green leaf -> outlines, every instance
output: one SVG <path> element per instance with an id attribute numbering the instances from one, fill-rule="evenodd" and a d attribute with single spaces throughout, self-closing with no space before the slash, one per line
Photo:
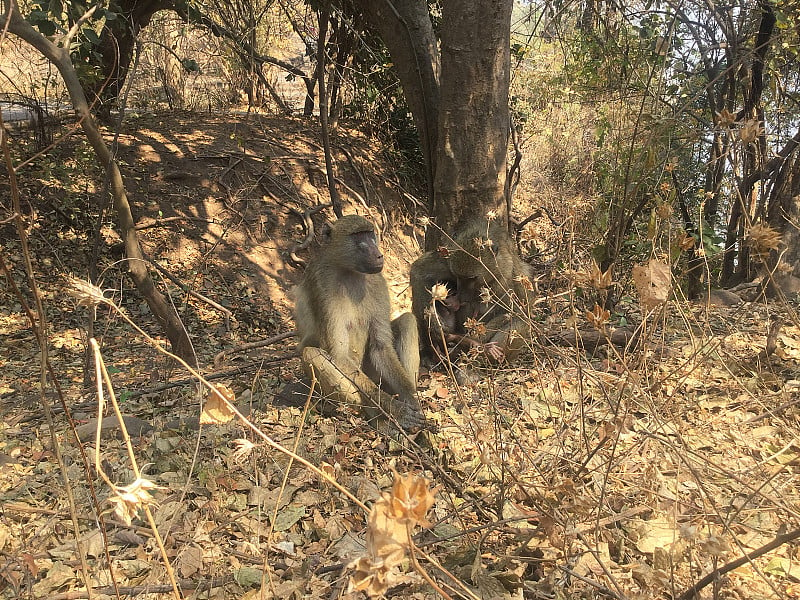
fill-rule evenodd
<path id="1" fill-rule="evenodd" d="M 261 584 L 262 576 L 262 570 L 250 567 L 243 567 L 233 572 L 234 580 L 240 585 L 245 588 L 253 588 Z"/>
<path id="2" fill-rule="evenodd" d="M 295 505 L 293 504 L 280 511 L 275 519 L 274 530 L 279 532 L 288 530 L 293 525 L 306 515 L 306 508 L 301 505 Z"/>
<path id="3" fill-rule="evenodd" d="M 200 67 L 198 63 L 193 59 L 182 59 L 181 63 L 185 71 L 192 73 L 200 73 Z"/>
<path id="4" fill-rule="evenodd" d="M 100 45 L 100 38 L 96 32 L 91 28 L 87 28 L 82 31 L 85 38 L 93 45 Z"/>

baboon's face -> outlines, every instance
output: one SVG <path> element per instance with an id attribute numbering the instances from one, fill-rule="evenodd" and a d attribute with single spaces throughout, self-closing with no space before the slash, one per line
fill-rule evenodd
<path id="1" fill-rule="evenodd" d="M 459 307 L 465 304 L 474 303 L 481 293 L 481 288 L 485 287 L 485 279 L 482 277 L 460 277 L 458 280 L 458 297 Z"/>
<path id="2" fill-rule="evenodd" d="M 349 235 L 349 245 L 352 247 L 354 267 L 356 271 L 367 274 L 374 274 L 382 271 L 384 264 L 384 257 L 379 247 L 377 238 L 375 232 L 370 230 L 356 232 Z"/>
<path id="3" fill-rule="evenodd" d="M 437 305 L 442 309 L 450 313 L 455 313 L 461 308 L 461 301 L 458 292 L 456 291 L 457 285 L 455 281 L 451 284 L 445 284 L 448 290 L 447 296 L 441 300 L 437 300 Z"/>

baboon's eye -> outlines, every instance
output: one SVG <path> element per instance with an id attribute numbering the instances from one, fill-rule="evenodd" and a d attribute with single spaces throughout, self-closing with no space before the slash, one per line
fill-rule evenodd
<path id="1" fill-rule="evenodd" d="M 371 231 L 365 231 L 363 232 L 358 232 L 351 234 L 357 244 L 360 246 L 377 246 L 377 238 L 375 233 Z"/>

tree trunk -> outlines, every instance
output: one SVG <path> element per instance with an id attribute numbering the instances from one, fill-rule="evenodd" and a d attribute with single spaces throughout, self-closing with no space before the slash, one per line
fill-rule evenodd
<path id="1" fill-rule="evenodd" d="M 147 268 L 141 249 L 120 171 L 103 139 L 89 110 L 87 100 L 71 61 L 67 48 L 55 44 L 40 34 L 21 16 L 15 3 L 7 2 L 4 8 L 10 12 L 8 31 L 24 40 L 54 64 L 62 76 L 83 130 L 94 150 L 109 179 L 114 206 L 119 222 L 121 236 L 124 241 L 129 271 L 138 291 L 146 301 L 170 340 L 173 352 L 191 364 L 197 364 L 190 339 L 179 317 L 155 286 Z M 0 21 L 5 22 L 9 15 L 0 13 Z"/>
<path id="2" fill-rule="evenodd" d="M 800 278 L 800 231 L 795 225 L 800 217 L 800 161 L 796 156 L 790 155 L 775 173 L 768 205 L 768 222 L 772 228 L 782 233 L 782 240 L 785 246 L 785 252 L 772 251 L 767 265 L 770 272 L 774 274 L 773 281 L 768 282 L 767 288 L 767 294 L 771 297 L 778 295 L 774 285 L 783 288 L 786 281 L 795 278 Z M 781 269 L 778 264 L 779 259 L 786 267 Z"/>
<path id="3" fill-rule="evenodd" d="M 425 160 L 429 210 L 434 211 L 434 180 L 437 167 L 437 137 L 440 100 L 438 44 L 425 0 L 404 0 L 400 2 L 361 0 L 358 4 L 369 24 L 379 35 L 389 50 L 419 134 L 421 149 Z M 459 102 L 467 100 L 463 97 Z"/>
<path id="4" fill-rule="evenodd" d="M 746 145 L 743 153 L 742 180 L 737 187 L 737 198 L 734 205 L 726 234 L 726 243 L 721 278 L 724 285 L 733 285 L 750 279 L 754 270 L 751 265 L 749 250 L 744 243 L 746 231 L 755 219 L 763 216 L 766 211 L 763 200 L 759 202 L 759 193 L 755 186 L 755 182 L 761 179 L 767 160 L 767 145 L 763 130 L 753 142 Z M 762 11 L 752 59 L 748 68 L 737 70 L 738 84 L 741 88 L 744 106 L 737 114 L 736 121 L 764 123 L 762 100 L 764 84 L 764 71 L 766 56 L 776 23 L 776 19 L 773 8 L 766 2 L 761 4 Z M 733 249 L 736 244 L 739 249 L 738 253 Z"/>
<path id="5" fill-rule="evenodd" d="M 486 216 L 488 211 L 495 211 L 499 219 L 507 220 L 505 197 L 506 162 L 510 121 L 508 102 L 510 75 L 510 21 L 513 2 L 509 0 L 478 1 L 470 0 L 444 0 L 443 5 L 441 40 L 441 97 L 439 115 L 437 156 L 434 192 L 434 214 L 437 224 L 449 234 L 460 225 Z M 434 249 L 439 242 L 438 230 L 431 228 L 432 235 L 426 236 L 426 249 Z"/>
<path id="6" fill-rule="evenodd" d="M 441 36 L 441 86 L 439 82 L 440 61 L 432 23 L 425 0 L 409 0 L 393 3 L 362 0 L 358 4 L 370 24 L 381 37 L 389 50 L 418 130 L 427 172 L 430 214 L 436 219 L 436 227 L 427 228 L 426 249 L 434 249 L 442 240 L 441 230 L 451 236 L 460 225 L 495 211 L 499 219 L 507 219 L 504 193 L 509 126 L 508 93 L 510 77 L 510 22 L 513 0 L 446 0 L 442 1 Z"/>
<path id="7" fill-rule="evenodd" d="M 174 3 L 170 0 L 123 0 L 117 4 L 120 14 L 118 18 L 107 23 L 100 34 L 100 44 L 98 48 L 101 58 L 102 80 L 89 84 L 84 88 L 92 101 L 97 97 L 101 100 L 97 113 L 103 118 L 107 118 L 112 107 L 116 104 L 117 98 L 124 85 L 133 55 L 136 40 L 141 30 L 148 25 L 153 15 L 160 10 L 174 8 Z"/>

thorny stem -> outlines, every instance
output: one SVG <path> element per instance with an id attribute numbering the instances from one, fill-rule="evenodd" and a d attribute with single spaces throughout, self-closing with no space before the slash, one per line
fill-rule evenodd
<path id="1" fill-rule="evenodd" d="M 212 384 L 182 358 L 167 350 L 158 342 L 143 330 L 122 311 L 118 306 L 104 297 L 103 302 L 118 314 L 159 352 L 181 364 L 191 375 L 195 377 L 206 387 L 214 392 L 223 399 L 228 409 L 232 412 L 258 437 L 268 446 L 286 455 L 307 468 L 324 481 L 334 487 L 347 497 L 367 514 L 370 512 L 367 506 L 339 483 L 331 476 L 312 463 L 276 442 L 264 433 L 246 417 Z"/>
<path id="2" fill-rule="evenodd" d="M 112 384 L 99 349 L 99 345 L 93 337 L 89 341 L 95 357 L 95 364 L 98 400 L 98 415 L 95 450 L 95 467 L 97 472 L 111 489 L 116 491 L 117 487 L 109 479 L 100 465 L 100 439 L 102 424 L 102 414 L 104 405 L 103 382 L 108 389 L 109 397 L 120 426 L 136 481 L 142 479 L 127 429 L 114 392 Z M 182 595 L 179 589 L 167 552 L 151 511 L 147 503 L 143 503 L 142 507 L 159 548 L 168 577 L 172 586 L 174 595 L 177 600 L 182 600 Z"/>
<path id="3" fill-rule="evenodd" d="M 41 295 L 36 280 L 21 211 L 19 189 L 8 142 L 8 135 L 2 123 L 2 112 L 0 112 L 0 143 L 5 164 L 8 172 L 14 220 L 18 235 L 25 265 L 25 270 L 38 315 L 38 323 L 31 317 L 31 327 L 39 344 L 41 360 L 40 369 L 39 398 L 48 426 L 56 459 L 64 482 L 75 541 L 88 598 L 92 600 L 93 596 L 90 573 L 83 542 L 81 536 L 76 504 L 72 488 L 69 484 L 69 479 L 56 433 L 52 410 L 46 396 L 49 361 L 47 333 L 47 319 Z M 6 272 L 11 281 L 10 273 Z"/>

